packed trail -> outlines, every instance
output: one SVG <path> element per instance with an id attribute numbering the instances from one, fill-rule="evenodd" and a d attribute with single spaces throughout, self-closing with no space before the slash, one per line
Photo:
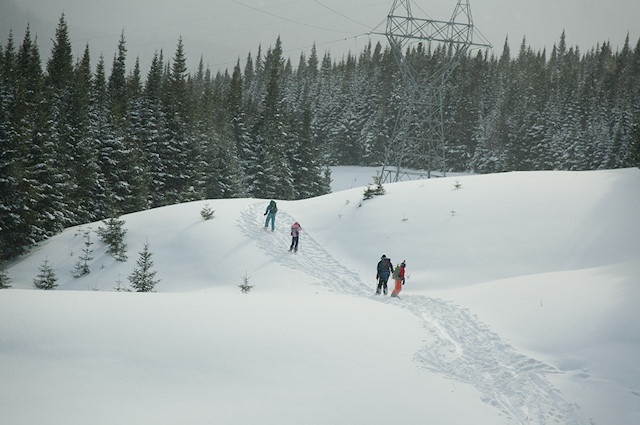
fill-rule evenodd
<path id="1" fill-rule="evenodd" d="M 296 219 L 279 209 L 275 232 L 264 232 L 263 203 L 256 203 L 244 210 L 236 222 L 242 232 L 256 241 L 258 247 L 277 262 L 289 268 L 306 273 L 316 281 L 318 285 L 333 292 L 370 298 L 374 302 L 388 303 L 409 311 L 420 321 L 428 335 L 425 339 L 427 343 L 415 355 L 415 361 L 423 368 L 453 381 L 471 385 L 481 393 L 484 402 L 496 408 L 512 424 L 545 424 L 586 425 L 590 423 L 581 417 L 579 407 L 565 399 L 550 383 L 546 377 L 559 372 L 551 366 L 517 352 L 486 325 L 476 319 L 470 311 L 436 298 L 403 292 L 402 299 L 374 295 L 374 284 L 365 284 L 355 273 L 339 274 L 339 270 L 347 269 L 313 238 L 313 234 L 307 230 L 300 242 L 300 248 L 298 256 L 288 252 L 290 239 L 288 228 Z M 372 259 L 374 268 L 376 259 Z"/>

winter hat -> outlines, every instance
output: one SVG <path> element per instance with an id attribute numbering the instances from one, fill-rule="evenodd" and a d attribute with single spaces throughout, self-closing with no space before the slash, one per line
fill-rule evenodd
<path id="1" fill-rule="evenodd" d="M 386 255 L 382 255 L 381 259 L 386 259 Z"/>

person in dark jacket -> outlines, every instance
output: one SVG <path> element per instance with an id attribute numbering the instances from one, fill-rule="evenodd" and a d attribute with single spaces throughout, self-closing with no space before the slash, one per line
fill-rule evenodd
<path id="1" fill-rule="evenodd" d="M 382 291 L 386 296 L 388 290 L 387 283 L 390 276 L 393 270 L 393 266 L 390 259 L 385 256 L 387 255 L 382 255 L 381 259 L 378 263 L 377 268 L 377 273 L 376 278 L 378 282 L 376 293 L 378 296 Z"/>

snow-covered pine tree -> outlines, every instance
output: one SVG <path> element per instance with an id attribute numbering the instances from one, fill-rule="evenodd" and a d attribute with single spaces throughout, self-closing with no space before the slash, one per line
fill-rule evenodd
<path id="1" fill-rule="evenodd" d="M 5 267 L 4 269 L 4 264 L 0 263 L 0 289 L 5 289 L 11 287 L 11 281 L 6 272 Z"/>
<path id="2" fill-rule="evenodd" d="M 165 185 L 163 189 L 166 203 L 173 204 L 202 198 L 202 194 L 195 192 L 196 167 L 199 162 L 197 147 L 192 134 L 192 130 L 189 126 L 191 116 L 190 99 L 187 88 L 187 70 L 183 44 L 180 37 L 166 82 L 164 93 L 165 123 L 166 137 L 160 149 L 160 158 L 165 174 Z"/>
<path id="3" fill-rule="evenodd" d="M 51 143 L 47 143 L 50 122 L 48 114 L 48 103 L 43 100 L 44 81 L 37 44 L 31 40 L 29 28 L 27 28 L 24 40 L 17 54 L 11 33 L 0 61 L 0 139 L 2 146 L 0 150 L 0 204 L 2 208 L 0 215 L 0 227 L 4 228 L 3 235 L 4 242 L 0 254 L 0 259 L 7 259 L 23 253 L 30 245 L 51 235 L 61 228 L 62 218 L 66 210 L 60 201 L 59 183 L 59 175 L 48 167 L 56 163 Z"/>
<path id="4" fill-rule="evenodd" d="M 18 76 L 15 46 L 12 32 L 11 31 L 0 59 L 0 139 L 1 143 L 0 156 L 0 204 L 2 208 L 0 215 L 0 229 L 2 229 L 2 239 L 5 243 L 1 245 L 0 260 L 20 254 L 29 241 L 29 225 L 25 215 L 20 213 L 25 209 L 27 195 L 21 187 L 24 184 L 18 171 L 22 169 L 23 153 L 26 147 L 18 138 L 15 120 L 11 119 L 13 114 L 19 117 L 27 111 L 17 103 L 16 83 L 14 79 Z"/>
<path id="5" fill-rule="evenodd" d="M 226 102 L 228 113 L 228 117 L 231 128 L 231 135 L 237 155 L 239 167 L 239 173 L 238 178 L 241 183 L 241 194 L 249 193 L 248 184 L 251 180 L 251 176 L 249 175 L 251 155 L 251 138 L 247 126 L 247 115 L 245 112 L 243 97 L 244 93 L 244 83 L 239 60 L 234 68 L 226 98 Z M 251 67 L 251 56 L 249 55 L 247 62 L 247 66 Z"/>
<path id="6" fill-rule="evenodd" d="M 134 185 L 132 192 L 132 200 L 131 207 L 138 211 L 150 208 L 150 170 L 146 167 L 147 155 L 145 151 L 145 144 L 148 138 L 148 132 L 146 128 L 148 124 L 145 114 L 146 108 L 141 77 L 139 59 L 136 59 L 133 73 L 128 76 L 127 81 L 127 90 L 129 94 L 130 128 L 130 133 L 128 141 L 131 152 L 134 175 L 132 182 Z"/>
<path id="7" fill-rule="evenodd" d="M 103 216 L 100 207 L 100 202 L 102 187 L 100 183 L 101 176 L 98 161 L 96 146 L 91 136 L 91 104 L 93 88 L 93 80 L 90 61 L 89 47 L 87 44 L 82 58 L 75 66 L 74 73 L 71 120 L 77 140 L 75 160 L 72 164 L 72 174 L 76 184 L 72 195 L 76 202 L 76 215 L 78 223 L 83 224 L 97 220 Z"/>
<path id="8" fill-rule="evenodd" d="M 73 197 L 77 184 L 73 171 L 78 155 L 78 137 L 77 130 L 74 124 L 73 95 L 74 73 L 72 49 L 68 27 L 64 14 L 62 14 L 59 20 L 51 52 L 46 68 L 46 79 L 45 98 L 50 108 L 50 115 L 49 120 L 51 129 L 48 140 L 54 148 L 55 158 L 55 167 L 46 171 L 57 176 L 54 186 L 49 189 L 49 193 L 59 194 L 64 204 L 64 208 L 56 212 L 56 216 L 61 222 L 61 227 L 66 227 L 78 222 L 77 215 L 78 206 L 76 201 Z"/>
<path id="9" fill-rule="evenodd" d="M 201 210 L 200 213 L 201 216 L 205 221 L 213 219 L 215 211 L 216 210 L 212 210 L 208 203 L 206 203 Z"/>
<path id="10" fill-rule="evenodd" d="M 629 166 L 636 167 L 640 167 L 640 114 L 637 115 L 635 129 L 634 131 L 635 135 L 631 142 L 630 150 L 628 160 L 629 162 Z M 639 104 L 640 103 L 640 99 L 638 99 Z"/>
<path id="11" fill-rule="evenodd" d="M 54 289 L 58 286 L 56 282 L 57 278 L 55 273 L 52 267 L 46 259 L 39 269 L 39 273 L 33 281 L 35 287 L 39 289 L 50 290 Z"/>
<path id="12" fill-rule="evenodd" d="M 160 280 L 154 278 L 157 272 L 153 270 L 153 265 L 152 254 L 149 248 L 149 244 L 147 241 L 144 245 L 143 250 L 139 253 L 139 257 L 137 261 L 137 267 L 132 272 L 128 278 L 129 282 L 136 292 L 151 292 Z"/>
<path id="13" fill-rule="evenodd" d="M 141 124 L 139 138 L 144 154 L 142 160 L 142 169 L 147 179 L 147 206 L 156 207 L 166 204 L 165 190 L 167 176 L 163 156 L 163 144 L 166 139 L 165 114 L 162 102 L 163 92 L 163 54 L 155 52 L 144 88 L 140 116 Z"/>
<path id="14" fill-rule="evenodd" d="M 323 169 L 321 165 L 322 157 L 321 159 L 320 150 L 316 145 L 311 132 L 311 114 L 309 102 L 305 102 L 301 114 L 291 127 L 296 129 L 293 133 L 297 137 L 290 142 L 289 150 L 289 162 L 292 166 L 292 174 L 295 184 L 295 199 L 301 199 L 310 198 L 315 196 L 319 196 L 330 192 L 330 175 L 323 175 Z M 308 101 L 308 91 L 305 97 Z"/>
<path id="15" fill-rule="evenodd" d="M 282 47 L 279 36 L 274 48 L 268 50 L 265 61 L 265 72 L 267 84 L 267 91 L 261 107 L 261 116 L 256 126 L 255 141 L 258 145 L 257 150 L 263 155 L 262 170 L 256 174 L 254 188 L 254 195 L 266 198 L 293 199 L 294 195 L 294 184 L 291 167 L 287 155 L 287 120 L 281 106 L 282 98 L 281 77 L 283 70 Z"/>
<path id="16" fill-rule="evenodd" d="M 330 162 L 332 157 L 330 149 L 332 128 L 342 106 L 339 102 L 338 97 L 340 84 L 340 79 L 334 73 L 332 67 L 332 59 L 329 52 L 325 52 L 316 79 L 315 83 L 310 89 L 310 99 L 313 103 L 312 131 L 316 145 L 320 148 L 320 154 L 324 161 L 330 165 L 336 165 Z"/>
<path id="17" fill-rule="evenodd" d="M 69 183 L 63 181 L 65 173 L 60 157 L 57 134 L 54 130 L 52 113 L 55 109 L 55 98 L 50 82 L 57 78 L 47 78 L 47 86 L 42 72 L 39 52 L 36 43 L 29 43 L 26 36 L 18 57 L 20 67 L 13 71 L 18 79 L 19 92 L 23 103 L 21 107 L 27 113 L 21 117 L 15 115 L 21 122 L 19 132 L 24 144 L 21 149 L 23 165 L 13 170 L 20 170 L 21 184 L 18 193 L 22 194 L 15 199 L 21 203 L 18 224 L 26 225 L 28 244 L 32 244 L 53 235 L 71 222 L 73 203 L 65 199 Z M 67 74 L 65 86 L 68 90 L 70 81 L 65 61 L 61 60 L 65 69 L 60 74 Z M 13 246 L 15 254 L 29 246 L 25 244 Z M 62 35 L 59 42 L 64 46 L 60 50 L 65 53 L 67 46 Z M 67 57 L 63 52 L 60 57 Z"/>
<path id="18" fill-rule="evenodd" d="M 100 56 L 92 79 L 89 109 L 89 118 L 87 142 L 91 144 L 95 157 L 90 167 L 95 167 L 95 187 L 89 195 L 94 206 L 96 220 L 110 215 L 114 207 L 114 194 L 110 187 L 104 174 L 104 169 L 103 140 L 109 139 L 111 132 L 111 126 L 109 123 L 109 116 L 107 104 L 107 94 L 104 58 Z"/>
<path id="19" fill-rule="evenodd" d="M 249 293 L 254 286 L 249 284 L 249 275 L 248 277 L 246 273 L 242 276 L 242 281 L 243 282 L 238 285 L 242 293 L 246 294 Z"/>
<path id="20" fill-rule="evenodd" d="M 107 82 L 107 90 L 106 94 L 108 119 L 108 130 L 107 137 L 101 140 L 101 167 L 109 188 L 113 193 L 113 198 L 117 204 L 117 210 L 122 213 L 134 212 L 144 207 L 145 203 L 140 186 L 142 180 L 138 172 L 138 157 L 133 147 L 134 139 L 131 127 L 129 86 L 127 82 L 125 63 L 126 59 L 126 51 L 124 35 L 122 33 L 118 46 L 118 52 L 113 61 L 112 70 Z M 113 214 L 114 208 L 106 214 Z"/>
<path id="21" fill-rule="evenodd" d="M 224 98 L 223 84 L 220 74 L 216 77 L 216 81 L 212 81 L 210 72 L 208 69 L 201 78 L 202 92 L 197 100 L 197 106 L 195 110 L 194 137 L 198 147 L 200 162 L 198 169 L 198 183 L 205 198 L 210 199 L 228 198 L 235 197 L 243 193 L 242 184 L 242 176 L 239 156 L 233 134 L 234 126 L 229 124 L 229 117 L 230 109 L 218 107 L 217 100 Z"/>
<path id="22" fill-rule="evenodd" d="M 139 58 L 136 58 L 133 71 L 128 74 L 125 81 L 125 90 L 127 94 L 128 112 L 127 136 L 125 141 L 129 154 L 128 173 L 127 180 L 130 186 L 130 198 L 127 204 L 128 211 L 139 211 L 149 208 L 148 201 L 148 178 L 143 165 L 145 155 L 139 129 L 145 123 L 141 122 L 142 108 L 142 84 Z"/>
<path id="23" fill-rule="evenodd" d="M 111 254 L 117 261 L 126 261 L 128 257 L 126 256 L 127 246 L 125 239 L 127 231 L 124 227 L 125 220 L 118 217 L 113 217 L 103 221 L 103 222 L 107 227 L 105 228 L 99 227 L 96 232 L 107 246 L 107 253 Z"/>
<path id="24" fill-rule="evenodd" d="M 359 74 L 356 57 L 350 52 L 341 65 L 343 72 L 339 98 L 343 104 L 343 108 L 336 112 L 334 130 L 331 139 L 331 155 L 335 163 L 347 165 L 362 165 L 364 153 L 364 140 L 361 136 L 367 117 L 364 112 L 366 108 L 365 85 L 371 82 L 364 82 L 364 74 Z"/>
<path id="25" fill-rule="evenodd" d="M 93 258 L 91 255 L 93 251 L 91 247 L 94 244 L 91 240 L 90 231 L 84 231 L 84 246 L 82 250 L 82 254 L 79 258 L 74 268 L 73 275 L 75 278 L 79 278 L 90 273 L 89 263 Z"/>
<path id="26" fill-rule="evenodd" d="M 372 52 L 369 44 L 368 54 L 363 54 L 360 59 L 364 64 L 358 67 L 363 75 L 363 84 L 365 102 L 363 113 L 364 118 L 362 134 L 363 154 L 364 165 L 373 166 L 380 165 L 384 160 L 384 146 L 388 139 L 392 125 L 389 121 L 396 115 L 393 111 L 395 106 L 390 102 L 393 86 L 389 80 L 394 81 L 393 77 L 395 70 L 391 63 L 395 65 L 396 61 L 384 62 L 387 58 L 382 54 L 382 45 L 378 42 Z"/>

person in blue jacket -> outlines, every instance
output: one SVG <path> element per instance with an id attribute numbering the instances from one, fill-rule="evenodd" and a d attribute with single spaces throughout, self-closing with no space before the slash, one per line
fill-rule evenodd
<path id="1" fill-rule="evenodd" d="M 264 228 L 267 229 L 270 220 L 271 222 L 271 227 L 272 233 L 274 230 L 276 212 L 277 214 L 277 208 L 275 200 L 271 200 L 264 214 L 267 218 L 266 217 Z"/>

